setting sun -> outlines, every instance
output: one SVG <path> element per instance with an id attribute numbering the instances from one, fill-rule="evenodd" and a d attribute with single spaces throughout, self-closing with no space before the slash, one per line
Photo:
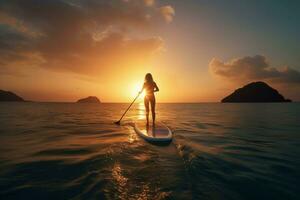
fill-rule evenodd
<path id="1" fill-rule="evenodd" d="M 138 94 L 142 89 L 143 84 L 141 81 L 140 83 L 136 83 L 129 87 L 130 94 L 133 98 L 137 96 Z M 140 98 L 143 98 L 145 95 L 145 91 L 144 91 L 140 94 Z"/>

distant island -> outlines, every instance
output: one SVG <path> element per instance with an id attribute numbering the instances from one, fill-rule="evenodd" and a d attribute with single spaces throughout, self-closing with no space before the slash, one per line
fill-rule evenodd
<path id="1" fill-rule="evenodd" d="M 15 94 L 12 92 L 8 91 L 0 90 L 0 100 L 1 102 L 6 101 L 11 101 L 24 102 L 25 100 L 19 96 Z"/>
<path id="2" fill-rule="evenodd" d="M 77 103 L 101 103 L 99 99 L 95 96 L 89 96 L 89 97 L 81 99 L 78 100 Z"/>
<path id="3" fill-rule="evenodd" d="M 248 84 L 243 87 L 236 90 L 233 93 L 221 100 L 222 103 L 231 102 L 291 102 L 291 100 L 290 99 L 286 99 L 275 89 L 271 87 L 267 84 L 264 82 L 253 82 L 249 84 Z"/>

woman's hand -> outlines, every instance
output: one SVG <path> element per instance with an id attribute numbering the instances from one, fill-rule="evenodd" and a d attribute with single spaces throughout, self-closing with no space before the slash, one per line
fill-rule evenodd
<path id="1" fill-rule="evenodd" d="M 159 90 L 159 89 L 156 83 L 155 82 L 154 92 L 158 92 Z"/>

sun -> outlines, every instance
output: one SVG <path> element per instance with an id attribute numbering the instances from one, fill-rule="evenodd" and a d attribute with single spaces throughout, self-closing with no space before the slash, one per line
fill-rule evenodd
<path id="1" fill-rule="evenodd" d="M 139 90 L 140 92 L 142 88 L 142 84 L 140 83 L 136 83 L 132 85 L 130 89 L 130 94 L 132 97 L 133 98 L 137 96 L 139 92 Z M 141 95 L 140 93 L 140 98 L 144 98 L 145 94 L 145 91 L 143 91 Z"/>

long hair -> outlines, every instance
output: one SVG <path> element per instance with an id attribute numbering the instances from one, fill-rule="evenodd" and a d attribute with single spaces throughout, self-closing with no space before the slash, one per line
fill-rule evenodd
<path id="1" fill-rule="evenodd" d="M 153 81 L 154 83 L 153 78 L 151 73 L 147 73 L 145 77 L 145 82 L 148 83 L 153 83 Z"/>

